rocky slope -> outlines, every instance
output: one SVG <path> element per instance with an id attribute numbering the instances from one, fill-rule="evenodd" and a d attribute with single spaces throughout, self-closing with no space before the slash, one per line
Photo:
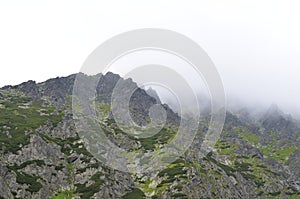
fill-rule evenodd
<path id="1" fill-rule="evenodd" d="M 159 151 L 160 146 L 169 142 L 175 136 L 180 117 L 176 114 L 166 105 L 163 106 L 167 112 L 167 124 L 159 133 L 150 138 L 138 139 L 128 135 L 118 128 L 110 111 L 110 100 L 113 89 L 121 76 L 111 73 L 90 77 L 82 74 L 71 75 L 67 77 L 55 78 L 39 84 L 33 81 L 29 81 L 16 86 L 7 86 L 0 89 L 0 198 L 134 198 L 300 198 L 300 130 L 299 123 L 273 107 L 261 117 L 255 120 L 248 118 L 236 113 L 227 113 L 224 130 L 213 151 L 203 158 L 199 154 L 202 138 L 207 128 L 209 115 L 201 122 L 196 138 L 187 152 L 171 164 L 166 166 L 156 173 L 149 173 L 141 175 L 131 174 L 109 168 L 99 161 L 89 152 L 77 133 L 72 115 L 71 102 L 74 82 L 77 75 L 86 81 L 96 81 L 100 78 L 98 83 L 96 101 L 102 124 L 108 135 L 114 143 L 127 150 L 146 151 Z M 131 106 L 131 115 L 136 123 L 143 126 L 149 122 L 148 109 L 153 105 L 160 102 L 156 96 L 152 97 L 144 90 L 137 88 L 130 102 Z M 136 84 L 130 80 L 123 80 L 135 88 Z M 86 93 L 91 88 L 84 88 Z"/>

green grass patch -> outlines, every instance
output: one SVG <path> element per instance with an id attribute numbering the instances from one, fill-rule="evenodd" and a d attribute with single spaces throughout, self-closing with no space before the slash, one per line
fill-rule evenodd
<path id="1" fill-rule="evenodd" d="M 264 146 L 266 147 L 261 147 L 259 148 L 262 152 L 265 155 L 274 159 L 279 162 L 285 162 L 287 161 L 289 156 L 294 153 L 297 149 L 297 147 L 295 146 L 285 147 L 277 149 L 274 149 L 272 145 L 268 144 L 270 145 Z"/>
<path id="2" fill-rule="evenodd" d="M 81 198 L 83 199 L 87 199 L 91 198 L 94 194 L 100 191 L 101 186 L 103 183 L 104 181 L 99 177 L 103 174 L 101 172 L 97 172 L 90 178 L 95 182 L 89 186 L 86 186 L 86 184 L 75 184 L 76 188 L 77 186 L 76 193 L 79 193 Z"/>
<path id="3" fill-rule="evenodd" d="M 248 132 L 241 132 L 239 135 L 240 138 L 247 141 L 249 143 L 253 145 L 258 145 L 260 140 L 259 136 L 254 133 Z"/>
<path id="4" fill-rule="evenodd" d="M 101 102 L 97 102 L 96 100 L 95 104 L 96 106 L 96 110 L 99 116 L 104 116 L 104 117 L 109 115 L 110 109 L 111 111 L 111 106 L 103 103 Z"/>
<path id="5" fill-rule="evenodd" d="M 140 142 L 143 148 L 143 149 L 148 150 L 153 150 L 155 149 L 157 145 L 161 144 L 165 144 L 172 140 L 176 135 L 177 133 L 176 131 L 172 129 L 167 127 L 163 127 L 161 131 L 154 135 L 154 136 L 146 138 L 138 139 Z"/>
<path id="6" fill-rule="evenodd" d="M 171 164 L 166 168 L 159 172 L 158 175 L 160 177 L 164 177 L 164 180 L 157 186 L 160 187 L 164 186 L 164 184 L 172 183 L 173 182 L 177 179 L 177 180 L 182 179 L 186 180 L 187 176 L 186 175 L 187 171 L 185 170 L 185 166 L 186 166 L 184 161 L 180 159 L 177 160 Z"/>
<path id="7" fill-rule="evenodd" d="M 113 132 L 117 134 L 123 134 L 127 136 L 129 138 L 140 142 L 143 150 L 154 150 L 158 147 L 157 146 L 165 144 L 169 142 L 176 136 L 177 132 L 177 131 L 172 128 L 173 127 L 164 126 L 159 132 L 154 135 L 150 137 L 144 138 L 139 138 L 141 139 L 136 138 L 131 135 L 129 135 L 121 130 L 122 129 L 118 128 L 114 119 L 108 118 L 106 120 L 106 125 L 113 129 Z M 107 135 L 113 133 L 109 130 L 108 130 L 106 126 L 103 126 L 103 130 Z M 141 129 L 142 132 L 145 129 Z M 128 129 L 129 131 L 132 129 Z"/>
<path id="8" fill-rule="evenodd" d="M 34 130 L 43 125 L 48 121 L 52 122 L 53 126 L 56 126 L 63 116 L 63 112 L 59 112 L 58 114 L 53 114 L 54 108 L 52 107 L 43 107 L 41 102 L 36 102 L 30 103 L 31 99 L 29 98 L 13 96 L 10 96 L 0 102 L 1 106 L 6 108 L 2 108 L 0 112 L 0 148 L 4 149 L 4 152 L 10 152 L 15 153 L 20 150 L 22 146 L 29 144 L 30 135 Z"/>
<path id="9" fill-rule="evenodd" d="M 20 184 L 28 184 L 29 186 L 26 190 L 30 192 L 37 192 L 42 188 L 42 184 L 36 181 L 41 178 L 38 176 L 32 176 L 26 173 L 22 172 L 15 171 L 16 175 L 17 174 L 16 178 L 16 182 Z"/>
<path id="10" fill-rule="evenodd" d="M 93 156 L 85 147 L 83 143 L 79 142 L 80 141 L 80 137 L 78 135 L 75 137 L 70 137 L 66 139 L 54 138 L 44 135 L 41 134 L 41 136 L 44 140 L 48 141 L 53 142 L 61 146 L 61 152 L 67 155 L 71 155 L 71 151 L 75 152 L 78 154 L 82 154 L 88 157 L 93 157 Z"/>
<path id="11" fill-rule="evenodd" d="M 172 195 L 172 198 L 177 198 L 184 199 L 188 199 L 187 195 L 183 193 L 176 193 Z"/>
<path id="12" fill-rule="evenodd" d="M 44 160 L 31 160 L 27 161 L 23 163 L 20 165 L 16 165 L 16 164 L 13 166 L 9 166 L 7 167 L 11 170 L 17 170 L 22 169 L 29 165 L 34 164 L 35 164 L 41 167 L 41 166 L 45 165 L 45 164 Z"/>
<path id="13" fill-rule="evenodd" d="M 61 192 L 56 194 L 56 195 L 51 198 L 53 199 L 71 199 L 73 198 L 74 190 L 68 190 Z"/>
<path id="14" fill-rule="evenodd" d="M 186 174 L 186 170 L 184 170 L 184 166 L 185 166 L 183 162 L 181 161 L 176 162 L 175 160 L 175 162 L 167 166 L 169 167 L 159 172 L 158 176 L 160 177 L 167 176 L 173 178 L 176 176 L 181 175 L 182 175 Z"/>
<path id="15" fill-rule="evenodd" d="M 136 188 L 134 189 L 130 192 L 126 193 L 123 197 L 122 195 L 122 199 L 144 199 L 145 197 L 145 195 L 140 189 Z"/>
<path id="16" fill-rule="evenodd" d="M 232 145 L 225 141 L 219 140 L 218 140 L 215 146 L 217 149 L 218 154 L 223 155 L 228 155 L 233 154 L 234 150 L 238 147 L 236 145 Z"/>

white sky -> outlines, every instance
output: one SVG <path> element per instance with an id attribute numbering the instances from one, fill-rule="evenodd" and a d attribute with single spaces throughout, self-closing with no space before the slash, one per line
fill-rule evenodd
<path id="1" fill-rule="evenodd" d="M 170 29 L 182 33 L 200 44 L 212 59 L 221 74 L 228 97 L 236 96 L 246 102 L 260 102 L 266 104 L 275 103 L 287 110 L 300 111 L 300 19 L 300 1 L 250 0 L 245 1 L 237 0 L 182 1 L 170 0 L 158 0 L 144 1 L 140 0 L 98 1 L 59 1 L 55 0 L 47 1 L 13 1 L 0 1 L 0 86 L 11 84 L 17 84 L 30 79 L 40 82 L 52 77 L 63 76 L 78 72 L 86 57 L 101 43 L 114 35 L 137 28 L 159 28 Z"/>

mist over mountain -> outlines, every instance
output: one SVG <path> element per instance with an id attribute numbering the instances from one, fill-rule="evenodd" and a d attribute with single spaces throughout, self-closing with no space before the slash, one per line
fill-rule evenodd
<path id="1" fill-rule="evenodd" d="M 295 119 L 300 121 L 300 113 L 297 106 L 293 110 L 290 105 L 286 105 L 280 106 L 275 103 L 276 99 L 274 99 L 272 103 L 269 104 L 263 101 L 265 100 L 259 101 L 248 101 L 239 99 L 237 96 L 233 96 L 227 95 L 226 98 L 226 109 L 237 114 L 240 112 L 247 112 L 248 115 L 254 118 L 260 118 L 264 113 L 276 108 L 278 112 L 279 112 L 283 115 L 289 116 Z M 169 105 L 175 112 L 179 112 L 180 108 L 180 104 L 176 98 L 168 93 L 164 92 L 164 91 L 157 88 L 158 91 L 157 94 L 160 97 L 161 101 Z M 196 94 L 198 101 L 199 106 L 202 113 L 206 113 L 210 111 L 211 107 L 211 100 L 209 95 L 205 90 L 201 93 Z"/>
<path id="2" fill-rule="evenodd" d="M 137 159 L 132 163 L 129 158 L 126 166 L 135 168 L 129 173 L 108 166 L 104 160 L 94 157 L 95 153 L 81 137 L 75 126 L 76 120 L 73 116 L 72 106 L 73 88 L 77 76 L 83 83 L 78 89 L 87 94 L 96 93 L 86 101 L 92 101 L 96 108 L 97 120 L 108 140 L 119 148 L 128 152 L 138 152 L 142 154 L 153 153 L 158 156 L 163 150 L 164 146 L 171 143 L 176 138 L 181 120 L 181 115 L 176 113 L 176 102 L 173 106 L 174 99 L 169 102 L 154 87 L 146 90 L 139 88 L 132 79 L 124 79 L 116 74 L 110 72 L 102 75 L 89 76 L 81 73 L 68 76 L 53 78 L 41 83 L 37 83 L 31 80 L 15 86 L 6 86 L 0 89 L 0 198 L 138 198 L 283 198 L 300 198 L 300 169 L 299 165 L 300 141 L 300 123 L 275 105 L 265 110 L 254 111 L 244 106 L 238 106 L 235 110 L 230 108 L 227 112 L 223 131 L 212 150 L 203 157 L 200 150 L 209 126 L 210 116 L 209 100 L 203 98 L 200 102 L 204 108 L 203 115 L 192 143 L 186 151 L 173 162 L 167 165 L 163 165 L 157 170 L 154 165 L 149 165 L 146 171 L 139 167 L 134 167 L 135 164 L 144 164 L 148 159 Z M 151 137 L 141 138 L 133 136 L 120 129 L 112 113 L 111 98 L 113 90 L 118 81 L 124 82 L 124 94 L 132 88 L 136 88 L 130 100 L 130 114 L 137 126 L 146 126 L 149 122 L 149 108 L 156 104 L 161 104 L 167 114 L 167 121 L 161 130 Z M 98 153 L 107 158 L 108 152 L 98 147 Z M 96 92 L 88 86 L 96 83 Z M 95 137 L 95 141 L 104 141 Z"/>

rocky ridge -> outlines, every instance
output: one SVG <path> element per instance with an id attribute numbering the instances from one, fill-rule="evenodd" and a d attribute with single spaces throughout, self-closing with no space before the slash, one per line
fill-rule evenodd
<path id="1" fill-rule="evenodd" d="M 16 86 L 7 86 L 0 89 L 0 198 L 174 198 L 300 198 L 299 140 L 300 132 L 299 123 L 276 109 L 272 108 L 256 122 L 229 112 L 227 114 L 224 130 L 213 151 L 203 158 L 198 154 L 209 119 L 209 115 L 205 116 L 199 127 L 198 133 L 192 145 L 184 155 L 158 172 L 150 175 L 138 175 L 122 172 L 109 168 L 93 157 L 77 134 L 72 115 L 71 102 L 74 82 L 77 75 L 88 81 L 99 81 L 97 85 L 97 100 L 99 111 L 102 115 L 103 127 L 114 142 L 128 150 L 158 150 L 164 144 L 169 142 L 176 134 L 176 127 L 181 119 L 167 105 L 163 105 L 168 113 L 168 123 L 157 135 L 146 139 L 134 139 L 123 132 L 119 129 L 110 113 L 110 100 L 113 88 L 121 77 L 111 72 L 105 75 L 89 76 L 83 74 L 76 74 L 66 77 L 50 79 L 42 83 L 29 81 Z M 149 121 L 148 114 L 149 107 L 160 102 L 142 89 L 138 88 L 132 80 L 128 79 L 128 84 L 137 88 L 131 100 L 133 120 L 137 123 L 144 126 Z M 86 92 L 91 92 L 88 88 L 84 88 Z"/>

